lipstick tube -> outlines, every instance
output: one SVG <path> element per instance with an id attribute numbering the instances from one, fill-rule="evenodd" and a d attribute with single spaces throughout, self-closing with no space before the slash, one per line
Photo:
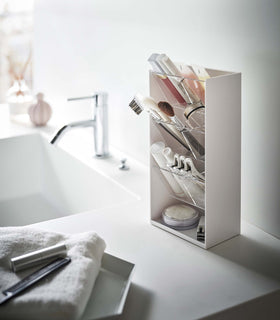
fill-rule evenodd
<path id="1" fill-rule="evenodd" d="M 66 246 L 63 242 L 63 244 L 59 244 L 38 250 L 22 255 L 17 257 L 11 258 L 10 262 L 11 268 L 13 272 L 17 272 L 24 269 L 32 267 L 45 262 L 49 260 L 51 258 L 62 257 L 66 256 L 67 250 Z"/>

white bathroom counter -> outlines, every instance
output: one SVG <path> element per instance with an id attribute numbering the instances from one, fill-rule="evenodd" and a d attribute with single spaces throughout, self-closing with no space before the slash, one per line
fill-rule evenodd
<path id="1" fill-rule="evenodd" d="M 37 227 L 53 231 L 71 233 L 95 230 L 107 243 L 106 252 L 136 264 L 131 286 L 123 314 L 120 319 L 146 320 L 195 319 L 251 319 L 254 314 L 254 319 L 278 319 L 277 304 L 280 300 L 280 240 L 243 221 L 241 235 L 214 247 L 207 251 L 151 225 L 149 221 L 149 191 L 148 168 L 128 158 L 129 171 L 121 171 L 117 169 L 118 160 L 111 158 L 104 160 L 93 159 L 90 155 L 91 133 L 84 129 L 68 132 L 60 143 L 61 147 L 88 165 L 103 172 L 139 196 L 139 200 L 130 203 L 96 211 L 90 211 L 36 224 Z M 41 129 L 9 123 L 6 106 L 0 106 L 0 138 L 39 131 L 48 138 L 53 135 L 56 129 L 51 126 Z M 119 153 L 117 159 L 123 157 Z"/>

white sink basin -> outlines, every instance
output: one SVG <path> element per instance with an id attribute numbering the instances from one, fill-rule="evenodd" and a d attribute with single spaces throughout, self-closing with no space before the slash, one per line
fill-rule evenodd
<path id="1" fill-rule="evenodd" d="M 37 134 L 4 139 L 0 140 L 0 226 L 17 226 L 30 224 L 57 218 L 90 210 L 112 207 L 135 200 L 135 196 L 113 181 L 85 165 L 62 150 L 48 143 L 44 138 Z"/>

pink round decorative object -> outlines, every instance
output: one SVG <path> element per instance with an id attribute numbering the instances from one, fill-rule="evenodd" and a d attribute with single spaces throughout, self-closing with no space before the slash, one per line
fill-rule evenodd
<path id="1" fill-rule="evenodd" d="M 52 110 L 49 104 L 43 100 L 44 96 L 43 93 L 38 93 L 37 96 L 37 103 L 29 107 L 28 112 L 31 121 L 34 125 L 38 126 L 42 126 L 46 125 L 50 118 L 52 114 Z"/>

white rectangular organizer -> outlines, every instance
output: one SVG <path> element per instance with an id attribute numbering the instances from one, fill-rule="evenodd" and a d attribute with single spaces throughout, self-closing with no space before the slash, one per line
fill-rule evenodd
<path id="1" fill-rule="evenodd" d="M 188 202 L 181 198 L 177 198 L 164 180 L 162 174 L 152 156 L 150 158 L 151 223 L 156 226 L 206 249 L 211 247 L 223 241 L 240 234 L 240 200 L 241 178 L 241 74 L 210 69 L 206 69 L 211 77 L 205 81 L 205 211 L 201 213 L 205 215 L 205 238 L 203 242 L 196 240 L 196 228 L 182 231 L 176 230 L 164 224 L 161 219 L 161 214 L 166 207 L 174 204 Z M 158 124 L 150 118 L 150 145 L 158 141 L 164 141 L 166 145 L 178 152 L 184 153 L 184 147 Z M 160 91 L 157 85 L 156 75 L 150 70 L 150 96 L 158 102 L 160 98 Z M 186 121 L 183 115 L 184 109 L 180 105 L 173 105 L 176 114 L 181 120 Z"/>

